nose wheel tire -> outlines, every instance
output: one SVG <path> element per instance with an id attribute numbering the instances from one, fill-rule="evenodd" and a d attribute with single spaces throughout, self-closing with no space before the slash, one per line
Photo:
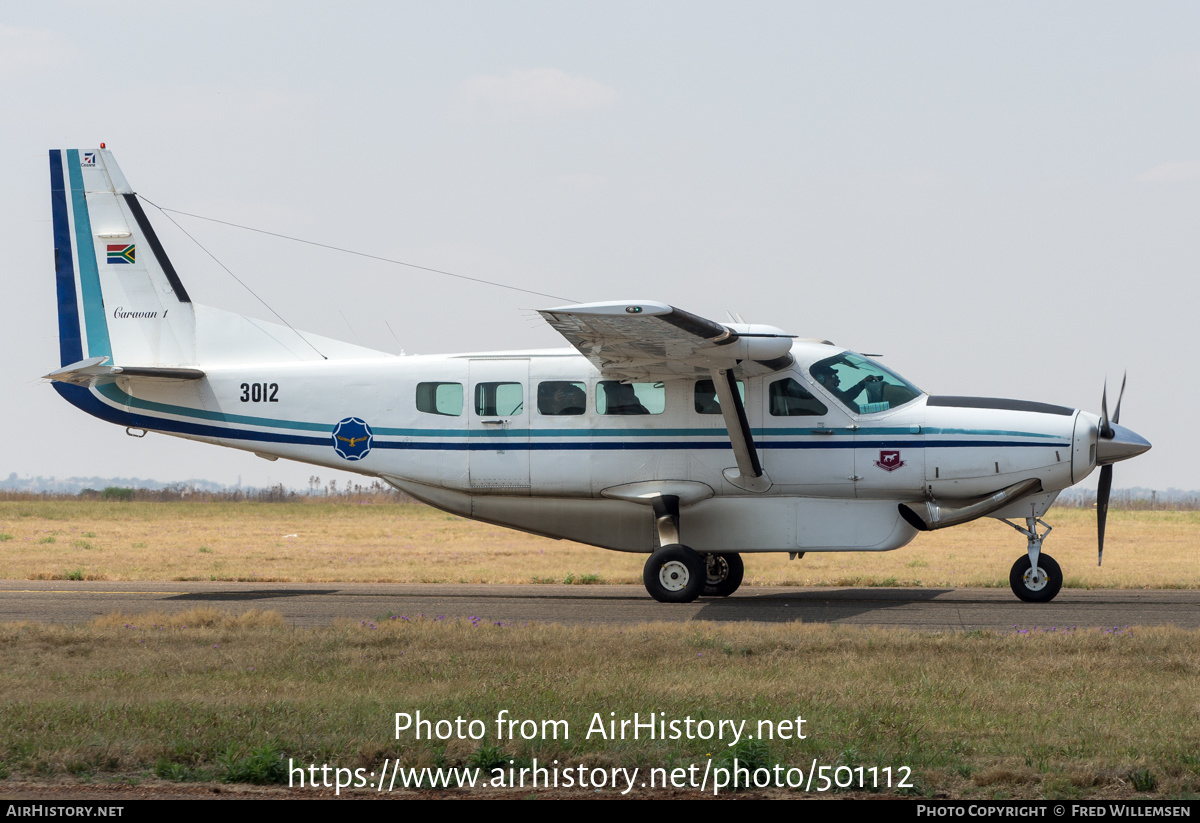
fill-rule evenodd
<path id="1" fill-rule="evenodd" d="M 703 591 L 707 580 L 705 560 L 697 552 L 680 544 L 671 544 L 654 551 L 644 566 L 643 581 L 648 593 L 658 602 L 685 603 L 694 601 Z"/>
<path id="2" fill-rule="evenodd" d="M 1049 602 L 1059 593 L 1063 582 L 1063 576 L 1060 567 L 1054 559 L 1045 553 L 1039 553 L 1038 572 L 1034 575 L 1029 555 L 1022 556 L 1014 564 L 1010 573 L 1010 586 L 1018 598 L 1026 602 Z"/>
<path id="3" fill-rule="evenodd" d="M 702 595 L 707 596 L 727 597 L 736 591 L 742 583 L 744 572 L 744 565 L 739 553 L 726 553 L 722 554 L 704 554 L 706 565 L 706 579 Z"/>

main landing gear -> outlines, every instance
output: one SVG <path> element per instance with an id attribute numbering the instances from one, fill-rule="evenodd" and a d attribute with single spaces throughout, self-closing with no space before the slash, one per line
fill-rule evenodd
<path id="1" fill-rule="evenodd" d="M 1028 554 L 1015 562 L 1010 572 L 1010 586 L 1018 598 L 1027 602 L 1049 602 L 1059 593 L 1063 582 L 1062 572 L 1056 561 L 1048 555 L 1041 552 L 1042 542 L 1053 528 L 1039 518 L 1026 517 L 1026 527 L 1023 528 L 1005 519 L 1004 522 L 1026 536 L 1028 540 Z M 1044 526 L 1045 531 L 1038 534 L 1038 525 Z"/>
<path id="2" fill-rule="evenodd" d="M 683 603 L 691 602 L 701 595 L 708 596 L 727 597 L 737 590 L 743 579 L 744 565 L 740 555 L 733 553 L 703 555 L 686 546 L 676 543 L 660 547 L 650 555 L 644 567 L 643 582 L 649 594 L 660 602 Z"/>
<path id="3" fill-rule="evenodd" d="M 706 562 L 706 582 L 702 595 L 709 596 L 726 597 L 732 594 L 738 589 L 742 582 L 744 574 L 744 564 L 739 554 L 735 553 L 709 554 L 704 555 Z"/>
<path id="4" fill-rule="evenodd" d="M 659 602 L 685 603 L 694 601 L 700 595 L 726 597 L 738 589 L 744 577 L 744 564 L 737 553 L 709 554 L 702 555 L 679 542 L 679 509 L 678 496 L 662 495 L 654 500 L 653 505 L 660 547 L 651 554 L 644 567 L 643 582 L 649 594 Z"/>

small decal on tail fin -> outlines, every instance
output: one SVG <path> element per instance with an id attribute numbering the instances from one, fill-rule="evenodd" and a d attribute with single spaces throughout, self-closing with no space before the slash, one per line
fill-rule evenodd
<path id="1" fill-rule="evenodd" d="M 81 166 L 86 167 L 94 167 L 96 164 L 96 152 L 83 152 L 81 155 Z"/>
<path id="2" fill-rule="evenodd" d="M 132 264 L 136 262 L 135 251 L 135 244 L 109 244 L 107 247 L 107 264 Z"/>

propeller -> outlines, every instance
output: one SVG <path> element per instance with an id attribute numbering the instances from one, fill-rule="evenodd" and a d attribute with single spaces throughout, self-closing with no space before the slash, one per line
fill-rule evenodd
<path id="1" fill-rule="evenodd" d="M 1112 482 L 1112 464 L 1108 463 L 1101 467 L 1097 492 L 1098 561 L 1098 566 L 1102 565 L 1103 549 L 1107 515 Z M 1097 437 L 1112 440 L 1115 435 L 1113 425 L 1119 424 L 1120 409 L 1127 378 L 1127 371 L 1123 376 L 1121 388 L 1111 422 L 1108 417 L 1106 398 L 1106 380 L 1102 396 L 1102 412 Z"/>

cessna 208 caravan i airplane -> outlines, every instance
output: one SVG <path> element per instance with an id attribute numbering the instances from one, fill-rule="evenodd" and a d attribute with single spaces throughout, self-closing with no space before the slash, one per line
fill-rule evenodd
<path id="1" fill-rule="evenodd" d="M 1055 405 L 996 399 L 929 395 L 873 360 L 823 342 L 799 340 L 772 326 L 715 322 L 662 303 L 638 300 L 565 306 L 539 312 L 572 348 L 431 356 L 395 356 L 194 303 L 109 150 L 53 150 L 50 154 L 61 368 L 46 375 L 69 403 L 137 434 L 152 431 L 372 476 L 447 512 L 534 533 L 648 556 L 643 583 L 660 602 L 688 602 L 703 594 L 727 596 L 740 586 L 746 552 L 887 551 L 906 545 L 920 532 L 991 516 L 1024 533 L 1029 545 L 1009 575 L 1013 590 L 1023 601 L 1050 601 L 1062 587 L 1062 571 L 1040 547 L 1050 527 L 1040 520 L 1060 492 L 1100 467 L 1100 556 L 1112 463 L 1145 452 L 1151 444 L 1118 423 L 1120 399 L 1110 421 L 1105 397 L 1100 416 Z"/>

